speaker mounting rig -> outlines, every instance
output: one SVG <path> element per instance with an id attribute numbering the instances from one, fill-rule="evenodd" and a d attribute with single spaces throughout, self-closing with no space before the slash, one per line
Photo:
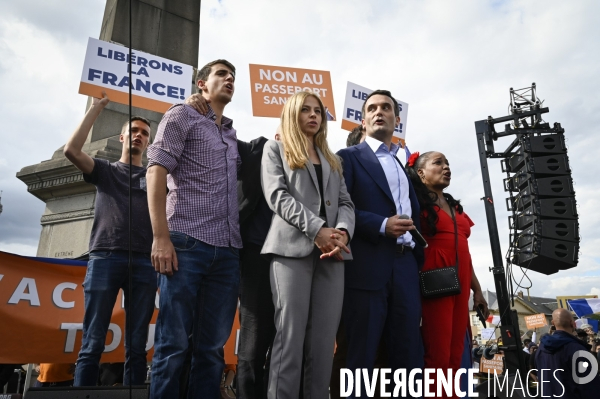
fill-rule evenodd
<path id="1" fill-rule="evenodd" d="M 548 124 L 541 117 L 550 111 L 537 96 L 536 87 L 534 82 L 531 87 L 516 90 L 510 89 L 509 115 L 497 118 L 490 117 L 475 122 L 476 133 L 484 188 L 484 201 L 493 261 L 493 272 L 501 320 L 501 329 L 506 373 L 523 377 L 528 373 L 523 354 L 516 311 L 511 309 L 510 303 L 513 296 L 508 290 L 495 213 L 495 204 L 492 193 L 487 159 L 500 159 L 502 168 L 505 173 L 504 188 L 508 195 L 506 200 L 507 208 L 513 214 L 509 217 L 510 237 L 509 249 L 506 258 L 506 266 L 509 273 L 512 265 L 546 274 L 550 274 L 577 266 L 579 243 L 578 217 L 572 178 L 564 136 L 564 130 L 559 123 Z M 513 141 L 501 152 L 494 147 L 499 138 L 514 136 Z M 496 130 L 496 125 L 504 126 L 504 130 Z"/>

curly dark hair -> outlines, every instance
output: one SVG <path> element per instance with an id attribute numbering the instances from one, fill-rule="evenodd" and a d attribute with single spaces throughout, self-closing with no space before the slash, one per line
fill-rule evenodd
<path id="1" fill-rule="evenodd" d="M 201 80 L 206 81 L 210 74 L 214 65 L 220 64 L 224 65 L 231 70 L 232 74 L 235 79 L 236 70 L 234 66 L 228 61 L 224 59 L 218 59 L 208 63 L 197 71 L 196 77 L 196 81 Z M 200 92 L 200 90 L 197 91 Z"/>
<path id="2" fill-rule="evenodd" d="M 360 144 L 361 142 L 362 137 L 364 133 L 364 130 L 361 124 L 360 126 L 355 127 L 348 135 L 346 142 L 346 146 L 348 147 Z"/>
<path id="3" fill-rule="evenodd" d="M 434 192 L 428 189 L 421 179 L 417 172 L 418 169 L 422 168 L 434 152 L 433 150 L 419 155 L 413 166 L 406 166 L 407 172 L 413 184 L 421 210 L 421 212 L 426 211 L 426 222 L 429 229 L 429 235 L 433 236 L 437 233 L 437 229 L 436 225 L 439 218 L 435 208 L 439 208 L 436 202 L 438 199 L 438 195 Z M 450 207 L 457 209 L 459 214 L 463 214 L 463 208 L 459 200 L 454 199 L 454 197 L 448 193 L 443 193 L 443 195 Z"/>

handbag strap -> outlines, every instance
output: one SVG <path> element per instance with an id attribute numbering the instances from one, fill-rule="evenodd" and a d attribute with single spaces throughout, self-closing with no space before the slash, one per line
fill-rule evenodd
<path id="1" fill-rule="evenodd" d="M 458 238 L 457 223 L 455 217 L 454 208 L 451 206 L 450 205 L 451 214 L 454 226 L 455 243 L 456 257 L 456 264 L 457 268 L 459 266 L 458 249 Z"/>

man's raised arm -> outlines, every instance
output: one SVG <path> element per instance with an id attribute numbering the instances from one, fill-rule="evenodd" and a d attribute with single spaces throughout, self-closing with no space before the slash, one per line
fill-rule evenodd
<path id="1" fill-rule="evenodd" d="M 94 98 L 91 107 L 86 113 L 82 121 L 73 133 L 64 147 L 63 152 L 67 159 L 69 159 L 79 170 L 85 174 L 91 174 L 94 167 L 94 161 L 89 155 L 82 151 L 82 148 L 85 143 L 89 132 L 99 115 L 104 108 L 110 101 L 105 92 L 102 92 L 103 97 L 102 99 Z"/>

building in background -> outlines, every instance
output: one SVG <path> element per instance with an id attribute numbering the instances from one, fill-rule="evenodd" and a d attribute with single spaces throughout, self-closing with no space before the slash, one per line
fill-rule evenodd
<path id="1" fill-rule="evenodd" d="M 558 307 L 556 298 L 533 297 L 525 294 L 520 290 L 514 298 L 514 306 L 510 306 L 517 311 L 521 334 L 527 333 L 527 337 L 530 339 L 533 331 L 528 331 L 524 317 L 539 314 L 544 314 L 547 322 L 547 326 L 536 328 L 538 341 L 541 334 L 549 332 L 552 313 Z M 483 339 L 482 334 L 483 327 L 475 311 L 470 310 L 469 317 L 470 324 L 474 339 L 483 344 L 487 343 L 487 339 Z M 496 293 L 488 290 L 484 290 L 483 294 L 487 302 L 491 315 L 500 316 L 498 307 L 498 303 Z M 469 309 L 473 308 L 472 293 L 469 302 Z M 497 326 L 494 324 L 486 323 L 488 328 Z M 500 336 L 499 331 L 496 331 L 498 337 Z"/>

